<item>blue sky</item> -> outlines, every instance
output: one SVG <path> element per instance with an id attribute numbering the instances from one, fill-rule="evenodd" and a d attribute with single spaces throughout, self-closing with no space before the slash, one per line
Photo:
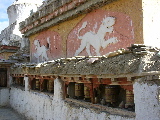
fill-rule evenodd
<path id="1" fill-rule="evenodd" d="M 9 22 L 7 12 L 7 8 L 16 0 L 0 0 L 0 31 L 6 28 L 7 26 L 8 28 Z"/>

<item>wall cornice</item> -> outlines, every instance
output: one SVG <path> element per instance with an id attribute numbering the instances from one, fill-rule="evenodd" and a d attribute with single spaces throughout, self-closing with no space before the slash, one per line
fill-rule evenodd
<path id="1" fill-rule="evenodd" d="M 20 28 L 19 28 L 22 34 L 24 34 L 24 36 L 29 36 L 36 33 L 41 31 L 45 29 L 58 24 L 67 20 L 73 19 L 74 18 L 78 16 L 89 12 L 96 8 L 96 9 L 112 2 L 117 0 L 67 0 L 66 2 L 62 2 L 63 0 L 60 2 L 58 2 L 54 1 L 49 4 L 46 5 L 29 17 L 24 21 L 20 23 Z"/>

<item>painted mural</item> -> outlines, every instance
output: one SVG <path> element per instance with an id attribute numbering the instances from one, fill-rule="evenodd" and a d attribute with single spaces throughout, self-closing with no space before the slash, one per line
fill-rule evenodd
<path id="1" fill-rule="evenodd" d="M 129 46 L 134 43 L 134 34 L 132 21 L 129 16 L 126 15 L 122 13 L 116 12 L 110 12 L 103 10 L 98 9 L 100 10 L 96 10 L 93 12 L 88 14 L 77 24 L 73 30 L 69 33 L 67 43 L 67 57 L 76 56 L 91 56 L 95 55 L 98 56 L 108 54 L 106 53 L 111 52 L 121 48 L 125 48 Z"/>
<path id="2" fill-rule="evenodd" d="M 49 46 L 43 46 L 45 45 L 40 46 L 40 44 L 39 40 L 34 40 L 34 43 L 36 52 L 34 53 L 34 57 L 38 58 L 37 59 L 37 62 L 46 61 L 50 60 L 49 59 L 47 53 L 47 51 L 51 48 L 49 47 L 50 45 L 50 39 L 48 36 L 47 41 L 47 45 Z"/>
<path id="3" fill-rule="evenodd" d="M 31 48 L 31 54 L 32 56 L 31 61 L 34 62 L 39 62 L 37 63 L 47 61 L 60 58 L 61 56 L 62 58 L 62 47 L 61 43 L 62 41 L 60 36 L 57 32 L 51 31 L 45 31 L 43 32 L 36 37 L 34 39 L 31 45 L 32 45 Z"/>

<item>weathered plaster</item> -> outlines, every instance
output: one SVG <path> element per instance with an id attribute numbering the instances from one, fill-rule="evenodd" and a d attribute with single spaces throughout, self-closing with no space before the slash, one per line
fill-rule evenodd
<path id="1" fill-rule="evenodd" d="M 40 93 L 35 91 L 23 91 L 20 89 L 12 87 L 11 90 L 10 103 L 12 108 L 16 109 L 19 113 L 24 114 L 28 119 L 41 120 L 43 119 L 48 120 L 55 120 L 53 119 L 60 120 L 82 120 L 86 119 L 91 120 L 91 119 L 98 120 L 115 119 L 113 120 L 134 120 L 134 117 L 123 117 L 119 115 L 110 114 L 103 112 L 97 112 L 92 109 L 86 109 L 88 108 L 78 106 L 76 107 L 72 105 L 70 105 L 66 102 L 63 99 L 63 94 L 62 83 L 60 79 L 55 79 L 54 84 L 55 84 L 54 91 L 57 91 L 53 94 L 55 95 L 49 95 L 44 93 Z"/>
<path id="2" fill-rule="evenodd" d="M 42 32 L 43 33 L 37 35 L 33 40 L 34 41 L 30 40 L 31 45 L 30 43 L 30 46 L 31 62 L 39 62 L 37 63 L 47 61 L 59 58 L 64 57 L 62 49 L 63 47 L 62 39 L 59 33 L 51 30 L 49 30 Z"/>
<path id="3" fill-rule="evenodd" d="M 108 4 L 96 10 L 92 10 L 92 12 L 78 16 L 78 14 L 74 17 L 72 19 L 65 19 L 61 21 L 61 17 L 66 18 L 66 15 L 70 15 L 71 10 L 65 13 L 66 14 L 61 14 L 60 17 L 56 17 L 52 20 L 45 21 L 45 23 L 44 24 L 40 24 L 36 27 L 33 26 L 33 29 L 26 31 L 28 32 L 23 34 L 26 35 L 30 32 L 29 38 L 30 40 L 32 49 L 31 51 L 35 52 L 34 47 L 32 43 L 35 40 L 39 40 L 41 43 L 41 40 L 45 41 L 47 40 L 43 39 L 46 33 L 46 37 L 50 36 L 50 38 L 53 36 L 49 35 L 48 36 L 49 31 L 57 32 L 58 36 L 59 37 L 55 37 L 56 39 L 56 43 L 54 43 L 57 46 L 61 45 L 61 49 L 57 50 L 59 51 L 53 50 L 52 52 L 52 57 L 49 52 L 47 53 L 48 57 L 50 56 L 49 60 L 55 59 L 62 57 L 71 57 L 78 54 L 79 55 L 84 55 L 88 56 L 91 52 L 91 55 L 102 55 L 107 54 L 107 53 L 121 48 L 125 48 L 129 46 L 134 43 L 143 43 L 141 31 L 142 31 L 142 20 L 141 14 L 142 16 L 142 11 L 140 10 L 141 6 L 141 2 L 136 0 L 137 1 L 127 1 L 121 0 L 119 1 L 115 1 Z M 91 43 L 95 45 L 90 45 L 90 53 L 88 52 L 87 54 L 86 50 L 89 51 L 89 47 L 85 43 L 81 44 L 82 40 L 78 38 L 78 30 L 80 33 L 79 36 L 83 36 L 83 39 L 87 39 L 85 35 L 90 32 L 94 34 L 94 40 L 96 41 L 95 38 L 99 38 L 98 39 L 102 38 L 102 34 L 100 37 L 96 37 L 100 35 L 96 33 L 100 27 L 100 25 L 105 17 L 107 17 L 111 16 L 115 17 L 115 23 L 112 27 L 113 29 L 112 33 L 108 32 L 106 32 L 106 34 L 104 38 L 105 40 L 106 41 L 111 39 L 112 43 L 107 46 L 100 47 L 100 52 L 95 53 L 95 47 L 92 46 L 96 46 L 96 49 L 99 49 L 95 43 L 95 41 Z M 85 22 L 87 22 L 87 26 L 83 29 L 80 31 L 80 29 Z M 36 59 L 32 53 L 32 59 L 35 63 Z M 89 3 L 86 2 L 85 4 L 93 4 L 95 3 L 90 1 Z M 113 42 L 116 37 L 118 42 Z M 41 36 L 41 38 L 37 39 L 37 36 Z M 34 35 L 34 30 L 35 28 L 37 32 L 36 31 Z M 78 6 L 75 10 L 79 10 Z M 53 47 L 53 42 L 52 44 L 51 42 L 51 47 Z M 137 4 L 138 2 L 138 7 L 134 5 Z M 45 44 L 47 43 L 43 44 L 44 43 L 40 44 L 45 46 Z M 82 5 L 84 10 L 86 8 Z M 57 40 L 60 38 L 62 40 Z M 60 51 L 63 53 L 58 53 Z M 55 54 L 53 51 L 56 51 Z M 76 54 L 76 50 L 78 51 Z M 133 2 L 133 4 L 130 3 Z M 52 22 L 52 24 L 49 23 Z M 32 18 L 27 18 L 30 19 Z M 87 42 L 88 45 L 88 40 Z M 80 54 L 78 53 L 81 52 Z"/>
<path id="4" fill-rule="evenodd" d="M 71 10 L 68 3 L 67 6 L 67 10 L 64 9 L 62 13 L 61 11 L 61 7 L 63 7 L 62 4 L 60 8 L 57 10 L 52 11 L 52 8 L 49 12 L 53 12 L 53 14 L 51 14 L 51 19 L 49 14 L 48 16 L 48 12 L 41 13 L 40 14 L 37 12 L 39 14 L 35 14 L 35 16 L 33 18 L 36 16 L 35 20 L 30 17 L 30 18 L 20 24 L 20 30 L 21 30 L 23 34 L 24 32 L 26 36 L 29 36 L 34 34 L 38 32 L 39 31 L 43 30 L 45 28 L 52 27 L 50 26 L 57 25 L 57 23 L 63 22 L 70 19 L 77 17 L 77 15 L 90 11 L 96 7 L 97 7 L 97 5 L 101 6 L 105 4 L 107 4 L 116 0 L 93 0 L 95 1 L 90 0 L 86 1 L 87 0 L 77 1 L 79 0 L 74 0 L 71 5 Z M 37 21 L 42 21 L 40 27 L 37 27 L 37 23 L 36 25 L 33 23 Z M 45 18 L 46 14 L 47 13 L 47 18 Z M 44 20 L 39 18 L 41 18 L 44 17 Z M 45 23 L 45 24 L 42 23 L 46 22 Z M 53 2 L 52 4 L 54 5 Z M 46 23 L 47 20 L 47 25 Z M 51 5 L 50 7 L 52 7 Z M 104 4 L 101 4 L 102 3 Z M 84 5 L 81 5 L 82 4 Z M 37 19 L 38 17 L 38 20 Z M 29 23 L 31 24 L 28 24 Z"/>
<path id="5" fill-rule="evenodd" d="M 134 89 L 134 93 L 135 107 L 136 116 L 136 120 L 159 120 L 160 116 L 160 106 L 158 102 L 158 85 L 154 84 L 147 84 L 147 82 L 143 83 L 145 82 L 141 83 L 135 82 L 134 86 L 133 84 Z M 140 80 L 140 82 L 142 78 L 143 79 L 142 77 Z"/>
<path id="6" fill-rule="evenodd" d="M 130 17 L 122 13 L 116 12 L 112 12 L 99 9 L 97 9 L 86 15 L 71 31 L 68 35 L 67 42 L 67 57 L 76 56 L 78 55 L 83 56 L 91 56 L 95 55 L 98 56 L 106 54 L 109 52 L 113 52 L 115 50 L 129 46 L 135 42 L 134 37 L 134 32 L 133 28 L 134 26 Z"/>
<path id="7" fill-rule="evenodd" d="M 129 16 L 133 23 L 134 31 L 134 36 L 135 44 L 141 44 L 145 43 L 143 41 L 143 19 L 142 15 L 143 17 L 142 1 L 140 0 L 118 0 L 114 2 L 113 2 L 108 5 L 103 6 L 101 9 L 108 11 L 123 13 Z"/>
<path id="8" fill-rule="evenodd" d="M 142 0 L 143 17 L 143 34 L 144 44 L 156 47 L 158 47 L 159 49 L 160 45 L 160 36 L 158 28 L 160 27 L 159 21 L 160 17 L 160 6 L 159 8 L 160 4 L 160 1 L 158 0 Z"/>

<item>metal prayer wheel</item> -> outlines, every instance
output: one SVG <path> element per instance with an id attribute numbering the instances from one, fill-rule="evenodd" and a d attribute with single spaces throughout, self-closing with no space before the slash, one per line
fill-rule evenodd
<path id="1" fill-rule="evenodd" d="M 7 79 L 6 72 L 2 72 L 1 70 L 0 74 L 1 78 L 0 76 L 0 87 L 6 87 L 7 85 Z"/>
<path id="2" fill-rule="evenodd" d="M 86 86 L 84 86 L 84 95 L 86 99 L 90 99 L 90 88 Z"/>
<path id="3" fill-rule="evenodd" d="M 53 80 L 49 80 L 48 85 L 48 91 L 51 92 L 54 90 L 54 81 Z"/>
<path id="4" fill-rule="evenodd" d="M 133 106 L 134 104 L 134 95 L 133 91 L 129 90 L 126 90 L 126 102 L 125 107 L 130 106 L 128 105 Z"/>
<path id="5" fill-rule="evenodd" d="M 0 86 L 5 87 L 6 85 L 6 79 L 2 79 L 1 77 L 0 82 Z"/>
<path id="6" fill-rule="evenodd" d="M 14 79 L 16 79 L 16 84 L 19 84 L 19 78 L 18 77 Z"/>
<path id="7" fill-rule="evenodd" d="M 75 83 L 75 96 L 78 97 L 82 97 L 84 92 L 83 91 L 83 83 Z"/>
<path id="8" fill-rule="evenodd" d="M 117 90 L 116 86 L 111 86 L 107 85 L 105 88 L 105 90 L 106 102 L 111 103 L 113 103 L 117 101 Z"/>
<path id="9" fill-rule="evenodd" d="M 38 80 L 36 80 L 36 89 L 39 89 L 40 87 L 40 81 Z"/>

